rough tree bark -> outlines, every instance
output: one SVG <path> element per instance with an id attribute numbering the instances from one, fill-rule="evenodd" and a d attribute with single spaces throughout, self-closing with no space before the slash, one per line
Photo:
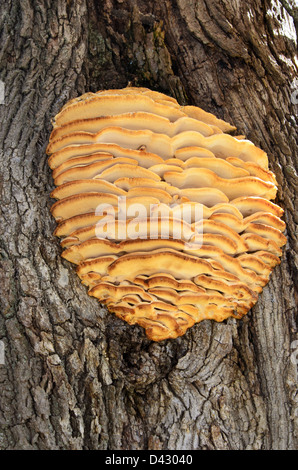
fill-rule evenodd
<path id="1" fill-rule="evenodd" d="M 1 187 L 2 191 L 0 292 L 1 296 L 0 336 L 3 354 L 0 366 L 0 449 L 175 449 L 297 449 L 297 266 L 297 176 L 297 83 L 296 40 L 297 12 L 294 1 L 263 0 L 101 0 L 1 0 L 1 79 L 5 84 L 5 102 L 1 106 Z M 279 185 L 278 202 L 285 210 L 288 242 L 282 259 L 254 309 L 241 321 L 229 320 L 221 324 L 205 321 L 189 330 L 182 338 L 155 343 L 148 341 L 140 327 L 131 327 L 110 314 L 88 295 L 70 264 L 60 258 L 59 242 L 52 235 L 55 223 L 50 214 L 52 182 L 45 151 L 51 127 L 50 120 L 67 100 L 86 91 L 126 86 L 130 82 L 134 85 L 146 86 L 175 96 L 179 102 L 198 105 L 237 126 L 238 130 L 268 152 L 272 170 L 276 173 Z"/>

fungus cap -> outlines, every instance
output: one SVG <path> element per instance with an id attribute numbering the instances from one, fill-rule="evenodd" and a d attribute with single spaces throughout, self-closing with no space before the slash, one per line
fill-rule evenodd
<path id="1" fill-rule="evenodd" d="M 284 234 L 285 224 L 281 219 L 284 211 L 273 201 L 277 192 L 276 176 L 269 170 L 267 154 L 242 135 L 234 137 L 229 133 L 236 130 L 234 126 L 196 106 L 180 106 L 176 99 L 159 92 L 139 87 L 127 87 L 119 90 L 101 90 L 96 93 L 88 93 L 68 101 L 53 120 L 53 128 L 47 148 L 48 160 L 56 188 L 50 193 L 55 202 L 50 210 L 57 223 L 54 235 L 60 238 L 63 258 L 76 266 L 76 272 L 90 295 L 107 306 L 108 310 L 131 325 L 137 324 L 144 328 L 149 339 L 156 341 L 178 338 L 196 323 L 207 319 L 221 322 L 230 317 L 241 319 L 257 301 L 275 266 L 279 264 L 286 238 Z"/>

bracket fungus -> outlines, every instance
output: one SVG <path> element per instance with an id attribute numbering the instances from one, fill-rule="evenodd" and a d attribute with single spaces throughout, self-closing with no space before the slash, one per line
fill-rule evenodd
<path id="1" fill-rule="evenodd" d="M 243 136 L 231 136 L 234 126 L 195 106 L 180 106 L 175 99 L 146 88 L 128 87 L 120 90 L 102 90 L 96 93 L 87 93 L 66 103 L 53 120 L 53 128 L 47 149 L 49 166 L 52 170 L 55 187 L 50 196 L 57 200 L 50 209 L 57 223 L 54 234 L 60 238 L 63 258 L 76 265 L 76 272 L 90 295 L 106 305 L 108 310 L 130 324 L 138 324 L 144 328 L 149 339 L 158 341 L 183 335 L 191 326 L 207 318 L 220 322 L 230 317 L 241 319 L 256 302 L 274 267 L 279 264 L 283 246 L 287 242 L 284 234 L 285 224 L 281 219 L 284 211 L 272 201 L 276 197 L 277 185 L 274 174 L 269 170 L 267 154 Z"/>

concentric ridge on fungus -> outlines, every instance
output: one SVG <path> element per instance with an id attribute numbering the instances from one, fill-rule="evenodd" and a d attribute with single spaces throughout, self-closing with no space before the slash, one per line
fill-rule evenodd
<path id="1" fill-rule="evenodd" d="M 158 341 L 183 335 L 189 327 L 205 319 L 211 319 L 219 322 L 231 317 L 239 319 L 255 304 L 274 267 L 278 264 L 285 244 L 283 210 L 273 202 L 277 191 L 275 175 L 269 170 L 267 154 L 242 136 L 233 137 L 229 133 L 236 130 L 232 125 L 195 106 L 180 106 L 174 98 L 146 88 L 129 87 L 118 90 L 103 90 L 96 93 L 87 93 L 66 103 L 53 120 L 53 128 L 47 150 L 56 188 L 50 194 L 56 201 L 50 210 L 57 223 L 54 234 L 61 238 L 62 257 L 76 265 L 77 273 L 90 295 L 107 305 L 108 309 L 126 322 L 144 327 L 149 338 Z"/>

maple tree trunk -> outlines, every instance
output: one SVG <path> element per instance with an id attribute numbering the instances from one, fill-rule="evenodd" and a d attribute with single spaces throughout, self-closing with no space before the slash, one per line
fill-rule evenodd
<path id="1" fill-rule="evenodd" d="M 1 252 L 0 291 L 0 449 L 103 449 L 118 450 L 297 449 L 298 428 L 297 359 L 297 200 L 297 64 L 297 11 L 293 1 L 231 0 L 117 0 L 7 0 L 0 3 L 1 40 L 0 45 L 1 67 L 0 76 L 5 88 L 4 104 L 0 104 L 1 133 Z M 56 225 L 50 214 L 52 181 L 45 150 L 51 129 L 51 119 L 66 101 L 87 91 L 125 87 L 128 83 L 151 88 L 174 96 L 180 103 L 198 105 L 235 125 L 240 133 L 268 152 L 270 167 L 276 174 L 279 186 L 277 202 L 284 208 L 288 240 L 280 266 L 276 267 L 256 306 L 240 322 L 233 319 L 220 323 L 205 321 L 193 327 L 181 338 L 155 343 L 148 340 L 139 326 L 132 327 L 108 313 L 94 298 L 90 298 L 71 265 L 60 257 L 59 241 L 51 235 Z"/>

